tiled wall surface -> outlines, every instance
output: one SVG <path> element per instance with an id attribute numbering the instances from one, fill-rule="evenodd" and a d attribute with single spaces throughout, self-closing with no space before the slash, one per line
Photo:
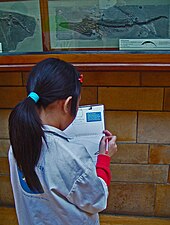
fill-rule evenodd
<path id="1" fill-rule="evenodd" d="M 112 71 L 93 71 L 91 72 L 84 72 L 84 82 L 82 90 L 82 97 L 81 104 L 88 104 L 101 103 L 105 105 L 105 111 L 106 127 L 114 134 L 118 136 L 118 152 L 112 159 L 112 163 L 111 167 L 112 173 L 112 182 L 110 188 L 110 193 L 108 203 L 108 207 L 105 212 L 116 214 L 122 214 L 152 216 L 170 217 L 170 72 L 138 71 L 122 71 L 118 72 Z M 9 171 L 7 157 L 9 143 L 8 136 L 8 117 L 11 110 L 16 104 L 26 96 L 25 86 L 27 78 L 27 72 L 0 72 L 0 206 L 13 206 L 14 204 L 9 178 Z"/>

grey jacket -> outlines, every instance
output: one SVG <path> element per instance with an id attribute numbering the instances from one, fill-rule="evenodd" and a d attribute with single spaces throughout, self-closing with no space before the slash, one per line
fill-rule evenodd
<path id="1" fill-rule="evenodd" d="M 40 159 L 36 168 L 36 172 L 44 189 L 44 193 L 35 193 L 30 190 L 26 183 L 21 171 L 17 167 L 12 151 L 11 146 L 9 152 L 10 174 L 16 209 L 19 225 L 95 225 L 99 225 L 99 220 L 98 213 L 106 208 L 108 192 L 107 187 L 104 181 L 96 175 L 96 169 L 88 152 L 82 145 L 73 143 L 69 139 L 62 131 L 50 126 L 45 126 L 45 133 L 47 144 L 43 143 Z"/>

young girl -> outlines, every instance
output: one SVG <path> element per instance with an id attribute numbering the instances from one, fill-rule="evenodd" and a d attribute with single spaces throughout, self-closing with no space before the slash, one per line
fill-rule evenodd
<path id="1" fill-rule="evenodd" d="M 71 142 L 69 138 L 63 131 L 71 124 L 75 117 L 79 106 L 82 77 L 77 71 L 74 66 L 59 59 L 49 58 L 38 63 L 31 71 L 27 84 L 27 90 L 28 96 L 14 108 L 9 118 L 9 133 L 11 145 L 9 152 L 10 174 L 16 209 L 18 220 L 20 225 L 99 225 L 99 220 L 98 213 L 106 208 L 108 192 L 107 186 L 110 184 L 111 177 L 109 168 L 110 162 L 110 157 L 117 151 L 116 138 L 108 131 L 104 131 L 105 135 L 100 141 L 98 160 L 95 166 L 85 147 L 79 144 Z M 105 154 L 105 140 L 109 141 L 109 150 Z"/>

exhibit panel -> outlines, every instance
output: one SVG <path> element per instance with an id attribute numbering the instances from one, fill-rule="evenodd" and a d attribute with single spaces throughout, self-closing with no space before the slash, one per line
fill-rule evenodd
<path id="1" fill-rule="evenodd" d="M 84 1 L 74 0 L 25 0 L 11 1 L 0 0 L 0 53 L 7 53 L 12 54 L 32 52 L 34 53 L 54 51 L 104 51 L 139 50 L 170 50 L 170 4 L 169 0 L 145 0 L 141 1 L 137 0 L 88 0 Z"/>

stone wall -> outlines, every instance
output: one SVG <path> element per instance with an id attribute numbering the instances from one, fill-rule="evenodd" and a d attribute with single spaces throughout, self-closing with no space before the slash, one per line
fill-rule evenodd
<path id="1" fill-rule="evenodd" d="M 81 104 L 92 104 L 101 103 L 105 105 L 105 112 L 106 128 L 118 137 L 118 152 L 112 159 L 112 180 L 110 188 L 110 193 L 106 213 L 163 217 L 170 217 L 170 170 L 169 166 L 170 162 L 170 71 L 163 72 L 153 71 L 98 71 L 83 71 L 84 77 L 84 82 L 82 90 L 82 97 Z M 14 71 L 16 72 L 0 72 L 0 206 L 14 206 L 14 203 L 9 178 L 9 173 L 7 155 L 9 143 L 8 136 L 8 117 L 11 110 L 16 104 L 26 96 L 25 86 L 28 72 Z"/>

